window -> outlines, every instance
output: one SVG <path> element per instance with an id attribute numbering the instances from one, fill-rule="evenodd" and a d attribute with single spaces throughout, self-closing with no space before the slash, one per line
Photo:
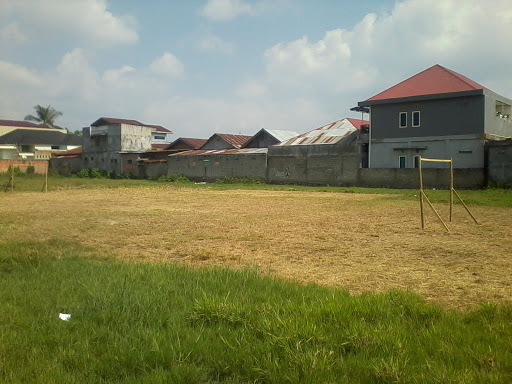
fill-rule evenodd
<path id="1" fill-rule="evenodd" d="M 407 126 L 407 112 L 400 112 L 399 115 L 399 127 L 402 128 L 406 128 Z"/>
<path id="2" fill-rule="evenodd" d="M 57 145 L 51 145 L 51 149 L 54 150 L 58 150 L 59 148 L 59 146 Z"/>
<path id="3" fill-rule="evenodd" d="M 420 125 L 420 111 L 413 111 L 412 114 L 412 127 L 419 127 Z"/>
<path id="4" fill-rule="evenodd" d="M 420 155 L 419 157 L 419 155 L 415 155 L 414 158 L 414 168 L 419 168 Z"/>
<path id="5" fill-rule="evenodd" d="M 132 164 L 132 160 L 130 159 L 128 160 L 127 161 L 128 164 Z"/>
<path id="6" fill-rule="evenodd" d="M 154 138 L 154 140 L 165 140 L 166 137 L 161 135 L 155 135 Z"/>
<path id="7" fill-rule="evenodd" d="M 406 163 L 406 158 L 407 160 L 406 156 L 399 156 L 399 168 L 406 168 L 407 164 Z"/>

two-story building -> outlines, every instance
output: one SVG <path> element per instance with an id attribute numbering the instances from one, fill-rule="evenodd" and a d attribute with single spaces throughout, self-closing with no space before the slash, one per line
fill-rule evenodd
<path id="1" fill-rule="evenodd" d="M 370 168 L 409 168 L 418 167 L 418 157 L 431 158 L 453 159 L 455 168 L 484 168 L 484 149 L 486 140 L 499 140 L 512 137 L 511 100 L 496 93 L 460 74 L 439 65 L 435 65 L 391 87 L 364 101 L 357 103 L 361 107 L 368 107 L 370 118 L 368 163 Z M 443 166 L 442 163 L 428 163 L 429 167 Z"/>
<path id="2" fill-rule="evenodd" d="M 167 145 L 172 142 L 171 137 L 173 132 L 161 126 L 145 124 L 135 120 L 102 117 L 91 124 L 91 126 L 83 129 L 83 143 L 82 168 L 95 168 L 109 172 L 138 174 L 137 165 L 137 161 L 142 153 L 148 152 L 154 149 L 156 144 L 163 144 Z"/>

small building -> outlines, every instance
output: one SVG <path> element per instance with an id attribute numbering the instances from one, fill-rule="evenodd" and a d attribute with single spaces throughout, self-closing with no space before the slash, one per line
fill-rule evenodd
<path id="1" fill-rule="evenodd" d="M 263 128 L 249 139 L 241 148 L 268 148 L 269 146 L 277 144 L 290 139 L 294 137 L 299 135 L 299 133 L 293 131 L 281 130 L 271 130 Z"/>
<path id="2" fill-rule="evenodd" d="M 222 134 L 216 133 L 212 135 L 200 149 L 207 150 L 232 149 L 240 149 L 252 136 L 239 135 L 229 134 Z"/>
<path id="3" fill-rule="evenodd" d="M 136 120 L 131 120 L 115 118 L 108 118 L 102 117 L 91 124 L 91 126 L 83 129 L 83 145 L 82 168 L 96 168 L 107 172 L 128 173 L 137 176 L 138 172 L 137 162 L 141 154 L 152 151 L 155 144 L 164 144 L 168 145 L 171 141 L 172 131 L 161 126 L 142 123 Z"/>
<path id="4" fill-rule="evenodd" d="M 66 131 L 50 129 L 14 129 L 5 134 L 0 137 L 0 159 L 5 160 L 48 160 L 55 153 L 63 152 L 80 147 L 82 141 L 80 137 L 72 134 L 67 134 Z"/>
<path id="5" fill-rule="evenodd" d="M 207 139 L 187 138 L 180 137 L 170 144 L 164 149 L 169 150 L 196 150 L 201 148 L 207 141 Z"/>
<path id="6" fill-rule="evenodd" d="M 512 137 L 512 100 L 502 96 L 458 73 L 439 65 L 435 65 L 357 104 L 369 108 L 370 121 L 369 132 L 369 168 L 417 168 L 419 157 L 430 158 L 453 159 L 455 168 L 479 169 L 483 172 L 485 161 L 484 147 L 487 140 L 501 140 Z M 425 163 L 429 167 L 444 167 L 444 163 Z"/>
<path id="7" fill-rule="evenodd" d="M 358 183 L 359 168 L 363 167 L 366 158 L 365 147 L 367 143 L 366 129 L 369 121 L 349 118 L 343 118 L 275 145 L 269 147 L 268 154 L 268 162 L 267 181 L 273 183 L 309 184 L 326 185 L 354 185 Z"/>

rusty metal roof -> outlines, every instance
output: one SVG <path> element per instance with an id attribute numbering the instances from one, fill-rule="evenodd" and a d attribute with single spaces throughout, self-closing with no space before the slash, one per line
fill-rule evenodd
<path id="1" fill-rule="evenodd" d="M 207 142 L 207 139 L 187 138 L 186 138 L 181 137 L 177 139 L 172 143 L 167 146 L 167 149 L 172 149 L 178 144 L 181 142 L 189 146 L 193 149 L 198 149 L 202 146 Z"/>
<path id="2" fill-rule="evenodd" d="M 215 134 L 211 136 L 205 144 L 206 146 L 208 143 L 208 141 L 212 140 L 215 136 L 219 137 L 223 140 L 229 145 L 233 146 L 235 148 L 239 148 L 249 140 L 252 136 L 241 135 L 227 134 L 215 133 Z"/>
<path id="3" fill-rule="evenodd" d="M 211 155 L 243 155 L 262 154 L 266 154 L 268 150 L 267 148 L 243 148 L 241 149 L 229 149 L 207 150 L 193 150 L 185 151 L 174 154 L 168 156 L 188 156 Z"/>
<path id="4" fill-rule="evenodd" d="M 344 118 L 300 135 L 275 145 L 278 146 L 305 145 L 334 144 L 340 141 L 351 133 L 361 128 L 361 126 L 368 123 L 368 121 L 348 118 Z"/>
<path id="5" fill-rule="evenodd" d="M 5 120 L 0 120 L 0 126 L 8 126 L 24 128 L 34 128 L 47 129 L 51 129 L 51 127 L 44 125 L 37 124 L 26 121 Z"/>
<path id="6" fill-rule="evenodd" d="M 106 117 L 102 117 L 97 120 L 90 125 L 94 127 L 101 126 L 107 124 L 123 124 L 140 126 L 149 127 L 156 131 L 162 132 L 166 132 L 173 133 L 170 130 L 161 126 L 157 125 L 144 124 L 136 120 L 127 119 L 113 118 Z"/>

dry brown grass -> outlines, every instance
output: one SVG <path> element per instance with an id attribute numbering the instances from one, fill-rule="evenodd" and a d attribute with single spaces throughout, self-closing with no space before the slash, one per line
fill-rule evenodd
<path id="1" fill-rule="evenodd" d="M 2 222 L 0 226 L 1 241 L 18 241 L 28 237 L 37 240 L 60 237 L 81 242 L 102 253 L 112 254 L 125 261 L 169 261 L 197 266 L 220 265 L 232 267 L 257 266 L 261 272 L 305 283 L 311 282 L 345 288 L 354 293 L 400 289 L 414 291 L 429 300 L 450 308 L 471 308 L 483 301 L 510 301 L 512 297 L 512 239 L 510 235 L 512 208 L 472 207 L 474 213 L 484 225 L 476 226 L 459 205 L 455 208 L 454 223 L 449 224 L 452 233 L 446 233 L 429 211 L 426 230 L 420 229 L 418 203 L 388 199 L 380 195 L 369 195 L 287 191 L 218 191 L 162 187 L 128 189 L 64 191 L 41 193 L 2 194 L 0 198 Z M 445 217 L 447 207 L 438 205 Z"/>

